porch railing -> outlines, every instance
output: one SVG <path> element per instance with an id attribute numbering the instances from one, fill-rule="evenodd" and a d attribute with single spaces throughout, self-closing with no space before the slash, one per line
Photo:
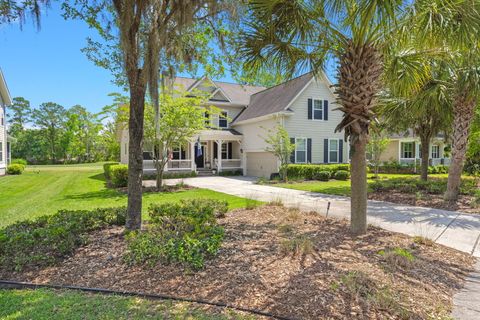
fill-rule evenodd
<path id="1" fill-rule="evenodd" d="M 450 158 L 430 158 L 429 161 L 429 165 L 435 166 L 440 165 L 444 165 L 449 166 L 450 164 Z M 413 165 L 415 164 L 420 165 L 421 163 L 421 159 L 419 158 L 400 158 L 400 164 L 409 165 Z"/>
<path id="2" fill-rule="evenodd" d="M 173 160 L 173 159 L 168 161 L 167 166 L 168 170 L 191 170 L 192 166 L 192 161 L 191 159 Z"/>

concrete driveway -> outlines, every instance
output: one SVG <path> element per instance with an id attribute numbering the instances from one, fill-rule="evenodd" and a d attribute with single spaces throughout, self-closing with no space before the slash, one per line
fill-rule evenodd
<path id="1" fill-rule="evenodd" d="M 414 236 L 421 236 L 426 237 L 446 246 L 468 253 L 476 257 L 480 257 L 479 239 L 480 235 L 480 215 L 475 215 L 436 209 L 402 205 L 385 202 L 368 200 L 368 223 L 392 231 Z M 328 195 L 316 193 L 255 184 L 256 179 L 248 177 L 214 177 L 200 177 L 175 180 L 166 180 L 168 184 L 175 184 L 181 181 L 194 187 L 203 188 L 241 197 L 268 202 L 273 201 L 281 201 L 285 206 L 297 208 L 303 210 L 312 210 L 325 215 L 329 206 L 328 215 L 338 218 L 350 219 L 350 199 L 346 197 Z M 454 296 L 454 306 L 452 316 L 456 319 L 469 320 L 480 319 L 480 263 L 476 267 L 477 271 L 468 277 L 464 288 Z M 155 185 L 155 181 L 145 181 L 145 185 Z"/>

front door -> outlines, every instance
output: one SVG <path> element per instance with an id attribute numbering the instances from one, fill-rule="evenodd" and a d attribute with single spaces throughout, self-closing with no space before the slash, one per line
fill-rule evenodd
<path id="1" fill-rule="evenodd" d="M 195 158 L 196 167 L 199 168 L 204 168 L 204 162 L 205 148 L 202 144 L 201 149 L 201 154 L 199 155 L 197 150 L 195 150 L 196 155 Z"/>

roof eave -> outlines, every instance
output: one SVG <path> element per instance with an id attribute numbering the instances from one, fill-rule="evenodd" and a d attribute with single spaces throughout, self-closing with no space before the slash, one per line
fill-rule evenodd
<path id="1" fill-rule="evenodd" d="M 5 105 L 10 105 L 12 104 L 12 100 L 2 71 L 0 68 L 0 94 Z"/>
<path id="2" fill-rule="evenodd" d="M 252 123 L 260 121 L 267 120 L 271 118 L 273 118 L 281 116 L 289 116 L 293 115 L 294 112 L 292 111 L 281 111 L 279 112 L 271 113 L 269 114 L 253 118 L 251 118 L 234 122 L 231 124 L 232 126 L 244 124 Z"/>

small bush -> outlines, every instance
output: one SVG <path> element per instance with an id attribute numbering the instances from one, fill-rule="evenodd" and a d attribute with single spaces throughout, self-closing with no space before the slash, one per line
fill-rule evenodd
<path id="1" fill-rule="evenodd" d="M 326 171 L 319 171 L 314 174 L 314 178 L 315 180 L 324 181 L 328 181 L 330 179 L 331 173 L 332 172 Z"/>
<path id="2" fill-rule="evenodd" d="M 11 164 L 19 164 L 24 166 L 25 168 L 27 165 L 27 160 L 19 158 L 15 159 L 13 159 L 11 160 Z"/>
<path id="3" fill-rule="evenodd" d="M 158 205 L 153 205 L 149 208 L 150 224 L 147 231 L 131 233 L 127 238 L 128 249 L 125 258 L 126 262 L 133 264 L 145 263 L 152 266 L 158 263 L 182 263 L 194 269 L 203 268 L 205 259 L 217 253 L 223 240 L 224 229 L 216 223 L 216 216 L 224 214 L 228 208 L 227 202 L 206 199 L 199 199 L 176 203 L 169 203 Z"/>
<path id="4" fill-rule="evenodd" d="M 22 164 L 9 164 L 7 168 L 7 174 L 12 175 L 18 175 L 22 174 L 25 168 Z"/>
<path id="5" fill-rule="evenodd" d="M 226 170 L 218 173 L 219 176 L 243 176 L 243 171 L 241 170 Z"/>
<path id="6" fill-rule="evenodd" d="M 164 172 L 163 175 L 163 179 L 179 179 L 192 177 L 196 177 L 197 173 L 194 171 L 188 171 L 186 172 Z M 155 180 L 156 178 L 156 173 L 149 173 L 143 175 L 143 180 Z"/>
<path id="7" fill-rule="evenodd" d="M 118 164 L 116 165 L 112 165 L 109 170 L 110 170 L 110 175 L 111 185 L 114 187 L 126 187 L 128 183 L 128 166 L 126 165 Z"/>
<path id="8" fill-rule="evenodd" d="M 16 223 L 0 230 L 0 266 L 9 270 L 15 270 L 19 271 L 26 267 L 43 266 L 47 266 L 52 264 L 73 252 L 75 248 L 85 243 L 87 238 L 87 233 L 95 230 L 104 228 L 110 225 L 124 225 L 126 217 L 126 208 L 103 208 L 89 211 L 83 210 L 74 211 L 60 210 L 55 214 L 48 216 L 42 216 L 34 220 L 29 220 Z"/>
<path id="9" fill-rule="evenodd" d="M 109 181 L 111 178 L 111 167 L 120 164 L 116 162 L 109 162 L 111 163 L 107 163 L 103 164 L 104 175 L 106 180 Z"/>
<path id="10" fill-rule="evenodd" d="M 434 241 L 428 238 L 421 236 L 416 236 L 413 238 L 413 242 L 416 244 L 428 246 L 433 246 L 434 242 Z"/>
<path id="11" fill-rule="evenodd" d="M 336 180 L 347 180 L 349 177 L 349 172 L 344 170 L 340 170 L 336 172 L 335 171 L 334 178 Z"/>
<path id="12" fill-rule="evenodd" d="M 302 235 L 297 235 L 290 239 L 284 239 L 280 244 L 280 251 L 284 254 L 293 254 L 298 256 L 302 256 L 310 254 L 314 252 L 314 246 L 312 240 L 308 236 Z"/>
<path id="13" fill-rule="evenodd" d="M 397 247 L 392 249 L 382 250 L 378 252 L 385 260 L 389 267 L 393 269 L 399 268 L 406 269 L 412 269 L 415 259 L 415 257 L 409 250 Z"/>

